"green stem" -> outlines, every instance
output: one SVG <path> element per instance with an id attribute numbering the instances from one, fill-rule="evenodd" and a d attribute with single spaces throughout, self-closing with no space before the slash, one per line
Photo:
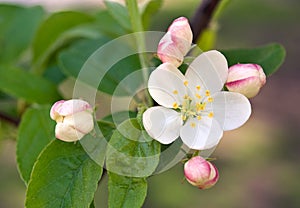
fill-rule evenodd
<path id="1" fill-rule="evenodd" d="M 132 29 L 135 34 L 134 33 L 137 43 L 137 45 L 139 53 L 139 57 L 142 69 L 143 69 L 143 79 L 145 83 L 148 81 L 148 77 L 149 73 L 146 62 L 145 54 L 144 53 L 146 49 L 145 42 L 145 38 L 142 32 L 144 31 L 142 20 L 139 10 L 137 0 L 126 0 L 126 4 L 128 11 L 131 23 Z M 147 96 L 147 101 L 146 105 L 152 105 L 152 99 L 148 92 L 145 92 L 146 98 Z"/>

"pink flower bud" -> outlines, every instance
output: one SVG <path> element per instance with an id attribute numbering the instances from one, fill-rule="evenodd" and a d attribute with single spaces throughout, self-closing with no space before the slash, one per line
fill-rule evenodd
<path id="1" fill-rule="evenodd" d="M 203 158 L 199 156 L 195 156 L 185 163 L 184 168 L 184 173 L 186 178 L 188 182 L 194 186 L 196 186 L 200 189 L 207 189 L 215 185 L 219 178 L 219 176 L 217 168 L 209 162 L 207 161 Z"/>
<path id="2" fill-rule="evenodd" d="M 266 82 L 266 76 L 261 66 L 256 64 L 237 64 L 232 66 L 231 66 L 228 71 L 228 76 L 226 84 L 227 89 L 232 92 L 237 92 L 242 94 L 249 98 L 251 98 L 257 95 L 260 89 Z"/>
<path id="3" fill-rule="evenodd" d="M 53 105 L 50 111 L 50 117 L 57 122 L 55 130 L 56 139 L 57 138 L 63 141 L 70 142 L 79 140 L 85 135 L 89 133 L 94 127 L 93 116 L 93 110 L 91 106 L 85 101 L 77 99 L 71 99 L 73 100 L 63 101 L 65 100 L 58 101 Z"/>
<path id="4" fill-rule="evenodd" d="M 167 33 L 163 36 L 159 43 L 157 52 L 158 56 L 161 60 L 163 63 L 167 62 L 171 63 L 177 67 L 178 67 L 182 64 L 184 57 L 187 53 L 190 50 L 193 36 L 188 20 L 184 17 L 180 17 L 176 19 L 175 19 L 168 29 Z"/>

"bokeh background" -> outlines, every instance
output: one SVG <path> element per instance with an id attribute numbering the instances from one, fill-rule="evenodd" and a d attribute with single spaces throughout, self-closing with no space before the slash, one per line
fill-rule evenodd
<path id="1" fill-rule="evenodd" d="M 287 54 L 286 60 L 278 72 L 268 78 L 267 83 L 258 96 L 252 99 L 253 113 L 249 121 L 243 127 L 226 133 L 213 155 L 217 158 L 215 162 L 220 172 L 220 180 L 216 186 L 211 189 L 203 191 L 192 186 L 183 180 L 182 163 L 158 176 L 154 176 L 149 179 L 148 197 L 143 208 L 181 208 L 185 207 L 234 208 L 279 208 L 283 207 L 292 208 L 300 207 L 300 87 L 300 67 L 299 63 L 300 45 L 300 0 L 232 0 L 220 18 L 218 26 L 218 37 L 215 49 L 253 47 L 274 42 L 279 42 L 286 48 Z M 25 186 L 19 177 L 15 159 L 15 145 L 16 129 L 0 121 L 0 208 L 20 208 L 24 206 Z M 165 31 L 170 22 L 175 18 L 183 15 L 191 18 L 200 0 L 165 0 L 163 7 L 157 15 L 153 16 L 152 30 Z M 35 4 L 41 4 L 51 11 L 67 9 L 85 9 L 101 7 L 102 5 L 100 0 L 79 1 L 71 0 L 56 1 L 52 0 L 5 0 L 0 2 Z M 101 208 L 107 205 L 107 177 L 101 183 L 96 195 L 96 206 Z"/>

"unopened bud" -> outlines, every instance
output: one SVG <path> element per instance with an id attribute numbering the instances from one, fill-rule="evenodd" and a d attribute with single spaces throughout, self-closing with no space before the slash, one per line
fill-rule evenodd
<path id="1" fill-rule="evenodd" d="M 57 138 L 63 141 L 70 142 L 76 141 L 81 139 L 85 135 L 89 133 L 94 127 L 93 116 L 93 110 L 91 106 L 85 101 L 77 99 L 71 99 L 73 100 L 63 101 L 65 100 L 58 101 L 53 105 L 50 111 L 50 117 L 57 122 L 55 130 L 56 139 Z"/>
<path id="2" fill-rule="evenodd" d="M 183 17 L 178 17 L 180 18 L 175 19 L 168 29 L 167 33 L 166 33 L 160 41 L 158 46 L 158 50 L 157 52 L 158 56 L 161 60 L 164 63 L 168 62 L 173 64 L 174 66 L 179 67 L 182 63 L 185 55 L 187 54 L 191 47 L 193 35 L 188 21 L 187 18 Z"/>
<path id="3" fill-rule="evenodd" d="M 249 98 L 251 98 L 257 95 L 260 89 L 266 82 L 266 76 L 261 66 L 256 64 L 237 64 L 232 66 L 231 66 L 228 71 L 228 76 L 226 84 L 227 89 L 232 92 L 237 92 L 242 94 Z"/>
<path id="4" fill-rule="evenodd" d="M 209 162 L 207 161 L 203 158 L 199 156 L 195 156 L 186 162 L 184 166 L 184 173 L 186 178 L 188 182 L 194 186 L 196 186 L 200 189 L 207 189 L 215 185 L 219 178 L 219 176 L 217 168 Z"/>

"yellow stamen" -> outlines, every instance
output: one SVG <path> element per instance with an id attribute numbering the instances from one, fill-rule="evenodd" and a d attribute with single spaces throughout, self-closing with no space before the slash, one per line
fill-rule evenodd
<path id="1" fill-rule="evenodd" d="M 201 111 L 205 110 L 206 104 L 207 103 L 196 103 L 196 109 L 198 112 Z"/>
<path id="2" fill-rule="evenodd" d="M 208 115 L 209 118 L 213 118 L 214 115 L 213 112 L 210 112 Z"/>
<path id="3" fill-rule="evenodd" d="M 193 122 L 190 124 L 192 128 L 195 128 L 196 127 L 196 123 Z"/>
<path id="4" fill-rule="evenodd" d="M 177 95 L 179 93 L 177 92 L 179 91 L 175 90 L 174 89 L 173 94 Z"/>
<path id="5" fill-rule="evenodd" d="M 174 102 L 173 104 L 173 108 L 176 109 L 179 107 L 177 103 L 178 102 Z"/>
<path id="6" fill-rule="evenodd" d="M 201 116 L 199 114 L 197 117 L 197 120 L 201 120 Z"/>
<path id="7" fill-rule="evenodd" d="M 198 84 L 196 87 L 197 90 L 200 90 L 201 88 Z"/>
<path id="8" fill-rule="evenodd" d="M 208 100 L 208 102 L 213 102 L 214 99 L 211 97 L 209 97 Z"/>
<path id="9" fill-rule="evenodd" d="M 184 81 L 184 85 L 187 86 L 188 86 L 188 81 Z"/>
<path id="10" fill-rule="evenodd" d="M 197 92 L 195 95 L 198 99 L 201 99 L 202 98 L 201 95 L 200 96 Z"/>
<path id="11" fill-rule="evenodd" d="M 205 94 L 207 95 L 205 96 L 210 96 L 210 91 L 208 90 L 206 90 Z"/>

